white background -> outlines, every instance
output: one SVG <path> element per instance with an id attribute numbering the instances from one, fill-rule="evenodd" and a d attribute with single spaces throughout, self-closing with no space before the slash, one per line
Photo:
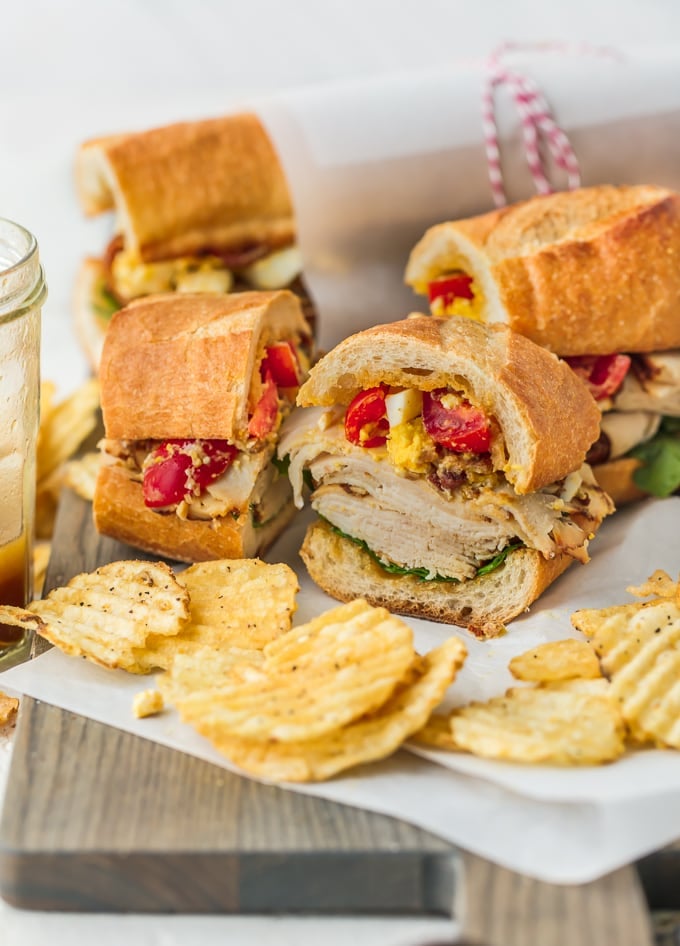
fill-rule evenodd
<path id="1" fill-rule="evenodd" d="M 38 236 L 50 292 L 44 311 L 43 372 L 65 393 L 86 376 L 86 366 L 71 330 L 70 292 L 80 257 L 86 251 L 99 252 L 107 235 L 107 222 L 82 220 L 72 186 L 72 159 L 79 143 L 84 137 L 228 111 L 248 97 L 286 87 L 448 63 L 456 59 L 485 56 L 500 40 L 580 40 L 611 45 L 637 43 L 648 46 L 680 41 L 680 7 L 675 0 L 585 0 L 536 4 L 534 0 L 324 0 L 189 0 L 97 2 L 93 0 L 2 0 L 0 28 L 0 215 L 20 221 Z M 417 944 L 451 931 L 445 924 L 366 921 L 162 918 L 52 917 L 0 909 L 0 943 L 9 946 L 90 942 L 172 946 L 176 943 L 323 943 Z M 9 754 L 4 741 L 0 769 L 4 772 Z"/>

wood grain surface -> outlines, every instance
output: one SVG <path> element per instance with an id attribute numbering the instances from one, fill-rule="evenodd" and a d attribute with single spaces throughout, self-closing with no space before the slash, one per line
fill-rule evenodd
<path id="1" fill-rule="evenodd" d="M 673 846 L 639 863 L 588 885 L 558 886 L 537 882 L 460 851 L 442 840 L 397 820 L 254 782 L 197 759 L 31 699 L 23 699 L 0 833 L 0 890 L 7 901 L 26 908 L 88 911 L 388 914 L 454 913 L 461 921 L 465 942 L 496 946 L 608 944 L 646 946 L 652 942 L 645 895 L 657 909 L 680 908 L 680 845 Z M 88 505 L 67 491 L 58 516 L 54 550 L 47 577 L 47 589 L 106 562 L 137 553 L 95 533 Z M 47 645 L 38 639 L 34 649 L 39 653 Z"/>

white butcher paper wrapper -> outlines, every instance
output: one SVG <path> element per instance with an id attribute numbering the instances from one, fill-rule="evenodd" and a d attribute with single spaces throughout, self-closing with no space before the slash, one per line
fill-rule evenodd
<path id="1" fill-rule="evenodd" d="M 368 80 L 347 81 L 286 92 L 253 104 L 273 137 L 290 183 L 304 262 L 305 278 L 319 309 L 320 347 L 328 349 L 345 336 L 376 323 L 393 321 L 427 308 L 427 301 L 402 284 L 408 253 L 429 225 L 493 209 L 482 130 L 481 101 L 486 72 L 484 63 L 476 61 Z M 504 60 L 513 70 L 531 78 L 543 92 L 556 120 L 568 136 L 580 164 L 583 185 L 649 183 L 680 189 L 680 46 L 638 50 L 510 53 Z M 507 87 L 496 89 L 497 114 L 505 188 L 508 201 L 528 198 L 536 192 L 527 166 L 518 114 Z M 567 188 L 565 174 L 552 168 L 550 176 L 555 189 Z"/>

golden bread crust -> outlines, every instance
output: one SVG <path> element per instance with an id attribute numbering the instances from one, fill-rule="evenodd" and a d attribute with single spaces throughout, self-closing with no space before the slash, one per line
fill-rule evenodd
<path id="1" fill-rule="evenodd" d="M 191 254 L 201 250 L 239 248 L 248 244 L 265 243 L 273 247 L 291 243 L 295 232 L 293 210 L 284 172 L 269 136 L 257 116 L 245 113 L 199 121 L 183 122 L 136 133 L 114 135 L 87 141 L 81 146 L 76 159 L 76 186 L 84 212 L 91 215 L 116 208 L 127 248 L 136 251 L 146 261 Z"/>
<path id="2" fill-rule="evenodd" d="M 620 457 L 620 458 L 593 466 L 592 470 L 598 484 L 612 499 L 617 508 L 645 498 L 649 498 L 649 494 L 638 487 L 633 480 L 633 474 L 642 462 L 632 457 Z"/>
<path id="3" fill-rule="evenodd" d="M 259 376 L 254 378 L 257 364 L 266 344 L 310 332 L 298 299 L 291 291 L 283 291 L 218 294 L 170 293 L 140 298 L 114 314 L 105 339 L 100 368 L 101 400 L 106 436 L 115 439 L 163 439 L 183 437 L 230 440 L 237 443 L 246 440 L 251 391 L 259 392 Z"/>
<path id="4" fill-rule="evenodd" d="M 406 281 L 422 293 L 430 280 L 455 267 L 467 270 L 485 289 L 485 321 L 501 321 L 543 346 L 563 356 L 661 350 L 680 346 L 680 195 L 663 187 L 645 186 L 602 186 L 537 197 L 475 218 L 445 223 L 430 228 L 413 250 L 406 271 Z"/>
<path id="5" fill-rule="evenodd" d="M 376 326 L 344 340 L 313 368 L 309 378 L 299 391 L 298 402 L 301 406 L 347 404 L 358 391 L 382 382 L 401 387 L 416 387 L 424 391 L 448 386 L 464 392 L 471 402 L 497 420 L 503 439 L 491 447 L 494 467 L 503 471 L 518 493 L 531 492 L 562 478 L 580 466 L 590 445 L 599 435 L 600 412 L 584 384 L 565 363 L 527 339 L 501 326 L 488 326 L 463 318 L 440 319 L 416 314 L 400 322 Z"/>
<path id="6" fill-rule="evenodd" d="M 173 513 L 164 514 L 153 511 L 144 505 L 141 484 L 132 479 L 124 467 L 116 465 L 103 465 L 98 475 L 93 505 L 94 522 L 98 532 L 148 552 L 179 561 L 191 562 L 227 558 L 251 558 L 263 553 L 275 539 L 296 513 L 291 499 L 269 526 L 254 531 L 250 528 L 247 508 L 236 520 L 230 515 L 209 521 L 181 519 Z"/>
<path id="7" fill-rule="evenodd" d="M 494 637 L 503 632 L 505 624 L 526 610 L 555 579 L 574 561 L 564 554 L 547 561 L 536 551 L 525 549 L 514 550 L 503 565 L 488 575 L 461 583 L 426 582 L 411 576 L 395 576 L 386 572 L 360 547 L 335 533 L 326 522 L 317 521 L 308 528 L 300 553 L 311 577 L 325 592 L 343 602 L 360 596 L 376 606 L 383 606 L 394 612 L 465 627 L 478 638 Z"/>

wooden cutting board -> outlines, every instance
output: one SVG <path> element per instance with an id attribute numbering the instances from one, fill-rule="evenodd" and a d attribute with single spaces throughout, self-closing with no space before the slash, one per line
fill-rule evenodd
<path id="1" fill-rule="evenodd" d="M 539 919 L 542 946 L 576 946 L 581 941 L 567 917 L 586 916 L 589 938 L 601 921 L 617 931 L 617 946 L 651 944 L 645 899 L 637 872 L 629 867 L 587 886 L 558 887 L 533 881 L 466 854 L 433 835 L 395 819 L 251 781 L 213 765 L 26 697 L 22 702 L 0 831 L 0 892 L 11 904 L 28 909 L 143 912 L 390 914 L 458 914 L 470 936 L 491 946 L 533 942 Z M 63 583 L 77 572 L 139 553 L 94 532 L 89 505 L 66 491 L 60 509 L 45 590 Z M 646 859 L 641 866 L 646 890 L 658 908 L 680 907 L 680 846 Z M 39 652 L 46 644 L 38 639 L 34 649 Z M 466 884 L 455 883 L 463 870 Z"/>

